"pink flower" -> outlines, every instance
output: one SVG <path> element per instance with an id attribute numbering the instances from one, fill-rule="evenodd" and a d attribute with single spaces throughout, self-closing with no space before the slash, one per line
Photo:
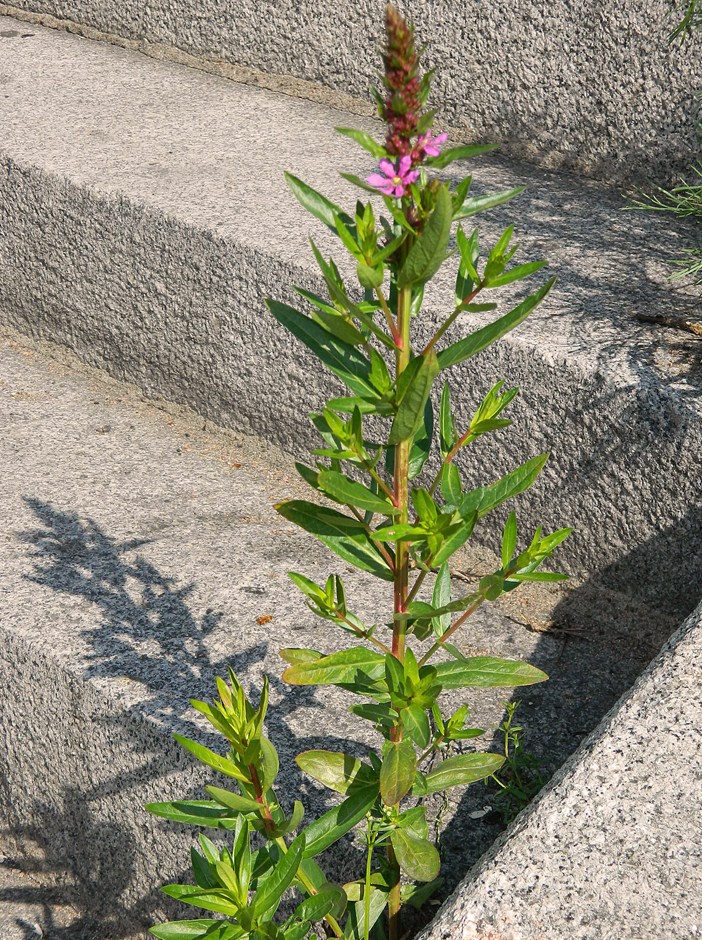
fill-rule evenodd
<path id="1" fill-rule="evenodd" d="M 405 195 L 407 187 L 416 181 L 419 175 L 418 171 L 411 169 L 412 159 L 408 154 L 401 158 L 397 167 L 391 160 L 384 159 L 379 162 L 379 168 L 384 176 L 379 173 L 373 174 L 367 178 L 367 182 L 378 189 L 385 195 L 400 198 Z"/>
<path id="2" fill-rule="evenodd" d="M 428 132 L 419 137 L 416 146 L 417 150 L 421 150 L 426 156 L 435 157 L 440 154 L 440 149 L 447 139 L 448 135 L 444 133 L 432 138 Z"/>

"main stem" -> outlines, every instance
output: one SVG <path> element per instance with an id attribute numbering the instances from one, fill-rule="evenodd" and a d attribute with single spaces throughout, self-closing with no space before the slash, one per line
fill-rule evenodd
<path id="1" fill-rule="evenodd" d="M 410 363 L 410 328 L 411 288 L 403 288 L 398 295 L 397 323 L 399 339 L 396 355 L 396 382 Z M 411 441 L 403 441 L 395 446 L 394 483 L 395 504 L 400 510 L 398 521 L 403 524 L 408 522 L 408 488 L 409 458 Z M 408 593 L 409 565 L 408 542 L 399 540 L 395 545 L 394 597 L 394 614 L 406 612 Z M 388 940 L 399 940 L 400 932 L 401 882 L 392 844 L 388 843 L 387 854 L 391 867 L 397 874 L 388 896 Z M 402 662 L 404 658 L 407 626 L 405 620 L 395 620 L 393 627 L 392 654 Z"/>

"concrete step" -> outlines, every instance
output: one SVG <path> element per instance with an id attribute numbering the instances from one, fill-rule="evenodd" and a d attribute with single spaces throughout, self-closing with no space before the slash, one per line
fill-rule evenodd
<path id="1" fill-rule="evenodd" d="M 401 7 L 416 23 L 420 44 L 430 43 L 426 61 L 438 70 L 432 102 L 443 120 L 455 128 L 463 139 L 501 141 L 505 152 L 550 167 L 569 167 L 601 179 L 663 181 L 687 170 L 698 151 L 695 98 L 702 83 L 702 38 L 695 37 L 671 46 L 666 40 L 676 21 L 667 0 L 575 5 L 569 0 L 498 5 L 474 3 L 468 8 L 457 0 L 436 4 L 410 0 Z M 26 22 L 53 25 L 212 71 L 369 114 L 369 88 L 378 84 L 378 52 L 383 40 L 383 4 L 337 0 L 320 4 L 262 2 L 255 0 L 156 0 L 147 6 L 140 0 L 16 0 L 0 4 L 0 12 L 21 17 Z"/>
<path id="2" fill-rule="evenodd" d="M 334 136 L 333 126 L 358 122 L 354 116 L 72 36 L 3 19 L 0 169 L 0 311 L 18 329 L 67 345 L 86 362 L 139 385 L 147 393 L 184 403 L 222 425 L 256 434 L 298 454 L 312 440 L 305 414 L 336 388 L 272 322 L 261 300 L 265 295 L 288 296 L 291 281 L 319 287 L 306 239 L 312 231 L 323 249 L 337 249 L 287 193 L 282 174 L 286 167 L 343 203 L 356 197 L 337 171 L 369 172 L 370 165 L 351 143 Z M 575 524 L 577 532 L 563 555 L 573 571 L 598 575 L 607 589 L 626 590 L 633 582 L 642 599 L 676 606 L 682 618 L 702 595 L 702 532 L 698 481 L 702 467 L 699 341 L 685 333 L 637 323 L 638 312 L 689 315 L 694 296 L 668 283 L 664 244 L 678 254 L 687 234 L 663 218 L 623 211 L 619 195 L 597 184 L 532 170 L 497 157 L 475 163 L 476 192 L 526 183 L 526 195 L 480 221 L 488 244 L 509 220 L 515 222 L 525 258 L 547 256 L 559 280 L 547 303 L 522 327 L 453 374 L 460 417 L 470 412 L 491 384 L 504 376 L 523 390 L 515 414 L 516 430 L 465 455 L 476 478 L 492 478 L 514 465 L 515 454 L 554 453 L 524 515 L 525 526 Z M 452 287 L 447 274 L 428 297 L 427 327 L 440 318 Z"/>
<path id="3" fill-rule="evenodd" d="M 145 401 L 138 389 L 113 381 L 56 347 L 29 343 L 18 335 L 4 337 L 0 350 L 0 502 L 4 537 L 0 542 L 0 821 L 16 843 L 7 854 L 42 878 L 46 925 L 73 906 L 88 939 L 125 936 L 166 913 L 156 887 L 180 875 L 194 833 L 150 818 L 141 807 L 148 801 L 202 796 L 202 786 L 213 779 L 171 741 L 171 731 L 200 736 L 203 728 L 187 700 L 211 697 L 215 677 L 231 665 L 255 697 L 265 671 L 273 681 L 268 731 L 281 751 L 282 793 L 302 797 L 311 817 L 326 805 L 324 794 L 300 780 L 291 761 L 296 752 L 312 746 L 355 748 L 372 742 L 349 714 L 344 693 L 291 690 L 280 683 L 280 647 L 309 644 L 331 650 L 348 645 L 343 637 L 316 622 L 285 576 L 291 566 L 319 580 L 331 569 L 343 574 L 358 614 L 377 620 L 390 601 L 386 590 L 335 563 L 321 546 L 277 516 L 272 503 L 300 491 L 287 456 L 261 442 L 212 427 L 188 409 Z M 467 653 L 483 651 L 532 661 L 553 676 L 547 684 L 521 691 L 520 721 L 545 774 L 558 767 L 632 683 L 675 624 L 671 613 L 610 594 L 596 607 L 587 584 L 574 583 L 545 594 L 534 584 L 475 616 L 458 642 Z M 454 794 L 446 812 L 442 844 L 445 896 L 500 833 L 490 790 L 479 784 Z M 465 698 L 478 725 L 494 730 L 503 717 L 504 690 L 476 692 Z M 345 844 L 326 863 L 334 872 L 348 873 L 356 863 L 353 845 Z M 0 908 L 10 924 L 21 915 L 21 895 L 0 893 Z M 459 559 L 462 571 L 489 570 L 485 554 L 470 552 Z M 677 746 L 676 729 L 665 717 L 659 729 L 660 751 Z M 645 765 L 640 778 L 658 771 Z M 655 866 L 644 877 L 659 878 Z"/>

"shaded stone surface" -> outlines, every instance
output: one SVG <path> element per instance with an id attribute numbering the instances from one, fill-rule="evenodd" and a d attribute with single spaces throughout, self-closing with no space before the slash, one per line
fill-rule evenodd
<path id="1" fill-rule="evenodd" d="M 63 33 L 37 28 L 3 41 L 5 90 L 0 102 L 3 136 L 0 152 L 0 307 L 3 319 L 18 328 L 71 347 L 86 361 L 141 386 L 148 394 L 182 402 L 221 424 L 258 435 L 300 455 L 313 438 L 302 410 L 314 408 L 340 388 L 271 320 L 262 301 L 267 294 L 291 299 L 290 282 L 319 288 L 307 239 L 313 233 L 323 251 L 339 251 L 331 235 L 300 209 L 284 185 L 283 169 L 289 169 L 347 205 L 357 194 L 337 176 L 340 168 L 367 174 L 371 165 L 351 142 L 334 136 L 333 126 L 356 122 L 354 115 L 219 79 Z M 562 554 L 572 572 L 600 573 L 605 588 L 626 592 L 633 579 L 643 600 L 688 614 L 702 593 L 700 346 L 697 337 L 636 322 L 638 311 L 690 316 L 695 296 L 670 285 L 663 244 L 674 257 L 685 243 L 686 230 L 651 214 L 625 213 L 620 195 L 596 184 L 491 158 L 473 163 L 478 193 L 526 182 L 527 192 L 508 206 L 478 218 L 484 245 L 490 245 L 507 224 L 514 221 L 524 260 L 547 256 L 559 280 L 545 304 L 517 331 L 450 373 L 459 422 L 465 422 L 492 383 L 503 378 L 523 391 L 513 408 L 515 430 L 464 452 L 463 466 L 475 479 L 494 479 L 527 457 L 546 450 L 553 454 L 525 512 L 524 526 L 573 524 L 577 530 Z M 425 333 L 450 309 L 453 286 L 450 265 L 428 292 Z M 509 287 L 497 293 L 502 313 L 520 298 Z M 486 320 L 467 314 L 451 337 Z"/>

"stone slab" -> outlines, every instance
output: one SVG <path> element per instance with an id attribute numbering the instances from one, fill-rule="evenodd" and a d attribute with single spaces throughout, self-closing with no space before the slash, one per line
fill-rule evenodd
<path id="1" fill-rule="evenodd" d="M 429 43 L 427 62 L 438 70 L 432 103 L 446 123 L 456 128 L 462 139 L 501 141 L 506 152 L 551 167 L 569 167 L 603 179 L 663 181 L 687 170 L 699 153 L 697 93 L 702 85 L 702 37 L 671 46 L 666 41 L 678 15 L 666 0 L 607 0 L 595 5 L 577 0 L 556 0 L 546 6 L 537 0 L 518 3 L 409 0 L 400 8 L 416 22 L 421 44 Z M 270 0 L 172 0 L 145 5 L 139 0 L 13 0 L 12 4 L 0 4 L 0 11 L 142 48 L 162 58 L 186 54 L 192 63 L 208 69 L 232 67 L 251 82 L 272 82 L 296 95 L 319 97 L 322 88 L 346 107 L 351 95 L 368 114 L 369 89 L 378 83 L 378 49 L 383 41 L 383 4 L 373 0 L 337 0 L 333 3 L 281 3 Z"/>
<path id="2" fill-rule="evenodd" d="M 337 388 L 271 321 L 261 300 L 268 294 L 287 296 L 291 280 L 317 286 L 306 237 L 313 231 L 323 249 L 332 250 L 331 237 L 302 212 L 286 190 L 281 173 L 288 168 L 343 203 L 355 195 L 336 175 L 341 168 L 367 174 L 370 165 L 351 143 L 334 136 L 334 125 L 358 122 L 355 116 L 47 29 L 26 27 L 8 18 L 0 20 L 3 35 L 0 166 L 0 306 L 4 320 L 20 329 L 70 347 L 86 361 L 155 394 L 189 405 L 211 420 L 273 441 L 297 454 L 312 440 L 304 414 Z M 476 191 L 484 192 L 523 182 L 528 192 L 509 206 L 480 218 L 487 244 L 514 220 L 525 259 L 547 256 L 559 280 L 548 301 L 524 326 L 451 374 L 460 421 L 464 421 L 488 388 L 501 377 L 523 389 L 514 411 L 515 429 L 465 453 L 465 465 L 476 478 L 493 479 L 527 457 L 548 449 L 553 455 L 524 515 L 524 526 L 575 524 L 577 531 L 563 555 L 572 571 L 600 572 L 603 585 L 619 591 L 635 581 L 641 598 L 689 613 L 702 592 L 700 345 L 696 337 L 639 323 L 633 318 L 641 311 L 689 316 L 696 296 L 667 281 L 666 249 L 677 256 L 688 235 L 664 218 L 622 211 L 622 197 L 598 184 L 530 169 L 498 157 L 475 162 Z M 426 331 L 448 307 L 452 286 L 448 276 L 438 281 L 427 300 Z M 506 288 L 504 307 L 517 298 Z"/>
<path id="3" fill-rule="evenodd" d="M 586 940 L 644 940 L 652 938 L 688 939 L 702 936 L 702 733 L 699 727 L 702 667 L 702 608 L 701 604 L 623 699 L 556 776 L 549 786 L 469 875 L 440 912 L 421 940 L 562 940 L 565 936 Z"/>

